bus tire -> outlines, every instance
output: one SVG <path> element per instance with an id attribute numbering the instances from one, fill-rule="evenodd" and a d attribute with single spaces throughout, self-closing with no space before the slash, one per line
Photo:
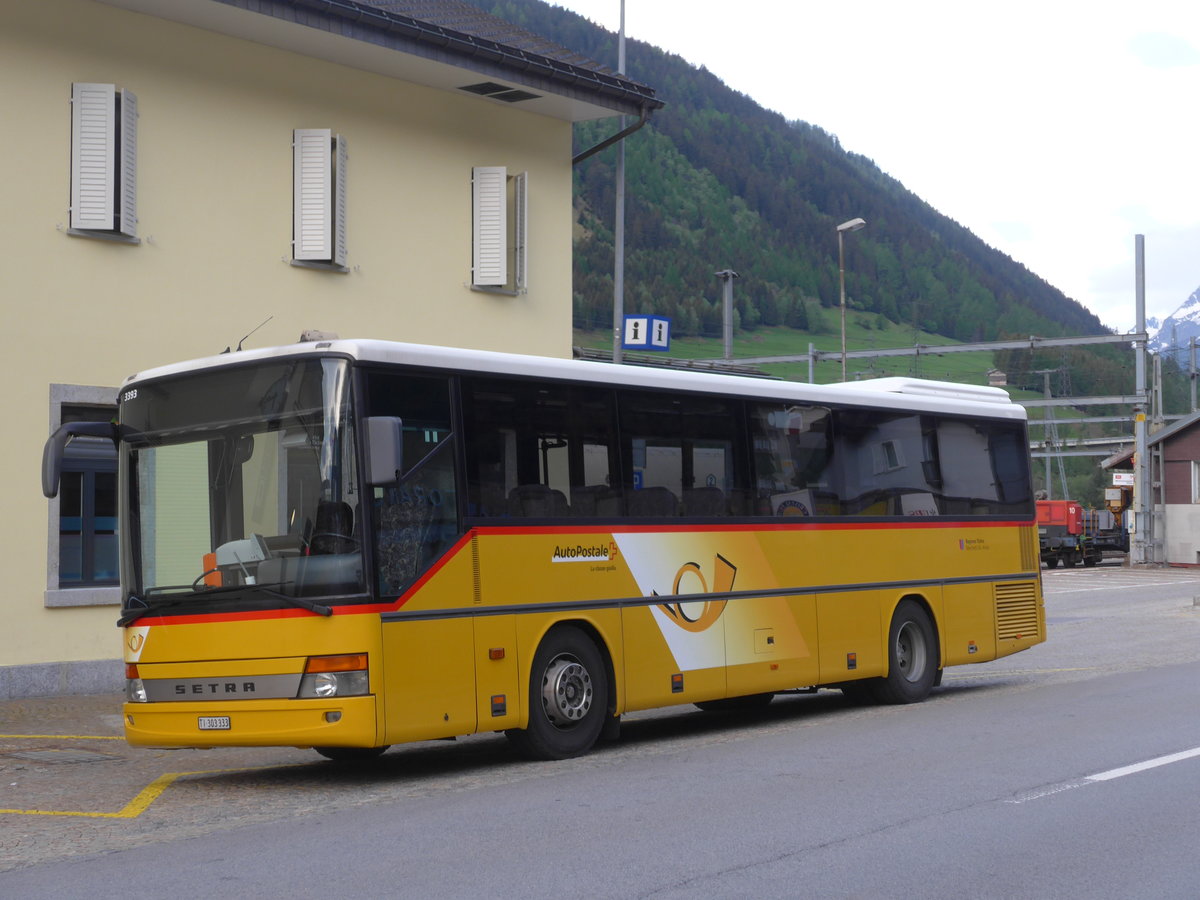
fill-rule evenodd
<path id="1" fill-rule="evenodd" d="M 326 758 L 336 762 L 349 764 L 354 763 L 365 763 L 376 759 L 389 749 L 390 744 L 385 746 L 367 748 L 359 747 L 313 747 L 315 751 Z"/>
<path id="2" fill-rule="evenodd" d="M 708 712 L 751 712 L 766 708 L 774 699 L 774 693 L 768 692 L 756 694 L 698 702 L 694 704 L 698 709 Z"/>
<path id="3" fill-rule="evenodd" d="M 530 673 L 529 720 L 526 728 L 506 730 L 506 735 L 520 754 L 532 759 L 549 760 L 571 758 L 588 752 L 599 738 L 607 715 L 609 687 L 604 661 L 594 641 L 576 626 L 564 625 L 552 629 L 544 638 L 535 655 Z"/>
<path id="4" fill-rule="evenodd" d="M 868 683 L 877 702 L 891 704 L 903 704 L 919 702 L 928 696 L 937 677 L 939 661 L 939 651 L 932 619 L 926 609 L 913 599 L 904 599 L 898 605 L 893 615 L 888 637 L 888 675 Z"/>

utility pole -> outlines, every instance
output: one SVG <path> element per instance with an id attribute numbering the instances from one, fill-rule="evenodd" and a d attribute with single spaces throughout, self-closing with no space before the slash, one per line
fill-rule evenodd
<path id="1" fill-rule="evenodd" d="M 732 360 L 733 328 L 733 279 L 739 277 L 738 273 L 730 269 L 726 269 L 714 273 L 719 278 L 723 280 L 723 359 Z"/>
<path id="2" fill-rule="evenodd" d="M 1134 412 L 1135 478 L 1133 506 L 1134 510 L 1134 538 L 1131 544 L 1131 563 L 1144 564 L 1151 561 L 1153 542 L 1150 496 L 1146 388 L 1146 340 L 1135 340 L 1135 400 Z M 1135 296 L 1136 318 L 1135 331 L 1140 335 L 1145 334 L 1145 276 L 1144 235 L 1138 234 L 1135 238 Z"/>
<path id="3" fill-rule="evenodd" d="M 1189 369 L 1190 391 L 1190 411 L 1194 414 L 1197 410 L 1197 355 L 1196 351 L 1197 343 L 1197 338 L 1194 336 L 1190 338 L 1189 347 Z"/>
<path id="4" fill-rule="evenodd" d="M 1054 452 L 1061 447 L 1053 406 L 1046 405 L 1046 423 L 1044 427 L 1044 437 L 1047 454 L 1045 460 L 1045 481 L 1046 499 L 1053 499 L 1051 468 L 1051 456 L 1057 457 L 1061 494 L 1060 499 L 1069 499 L 1063 460 L 1061 455 Z M 1050 375 L 1062 371 L 1059 369 L 1036 370 L 1033 374 L 1042 374 L 1044 381 L 1044 398 L 1049 402 L 1052 398 Z"/>
<path id="5" fill-rule="evenodd" d="M 616 203 L 614 233 L 614 255 L 613 350 L 613 364 L 623 363 L 622 343 L 624 320 L 624 254 L 625 210 L 625 141 L 620 139 L 617 146 L 616 189 Z M 618 74 L 624 76 L 626 67 L 625 52 L 625 2 L 620 0 L 620 24 L 618 42 Z M 622 115 L 619 128 L 623 131 L 627 121 Z"/>

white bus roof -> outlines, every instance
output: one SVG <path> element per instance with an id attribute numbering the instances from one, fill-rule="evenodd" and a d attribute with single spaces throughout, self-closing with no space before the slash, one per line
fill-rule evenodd
<path id="1" fill-rule="evenodd" d="M 1027 412 L 1000 388 L 900 377 L 891 377 L 825 385 L 684 370 L 554 358 L 366 339 L 332 339 L 229 353 L 162 366 L 131 375 L 124 384 L 212 369 L 297 356 L 326 355 L 347 357 L 356 361 L 403 365 L 459 372 L 494 373 L 501 375 L 662 390 L 692 391 L 802 403 L 857 405 L 1025 420 Z"/>

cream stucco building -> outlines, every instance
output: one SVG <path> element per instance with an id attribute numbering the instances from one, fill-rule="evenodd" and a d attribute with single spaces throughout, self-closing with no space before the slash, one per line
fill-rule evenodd
<path id="1" fill-rule="evenodd" d="M 123 378 L 139 369 L 239 347 L 290 343 L 304 330 L 559 356 L 570 355 L 572 122 L 626 116 L 640 122 L 659 104 L 652 91 L 452 0 L 439 3 L 267 0 L 57 0 L 5 4 L 0 32 L 1 113 L 9 134 L 0 153 L 5 173 L 3 241 L 8 253 L 0 288 L 8 341 L 5 439 L 0 454 L 10 485 L 0 526 L 6 586 L 0 644 L 0 697 L 113 689 L 121 680 L 111 510 L 116 478 L 104 447 L 78 442 L 73 459 L 76 479 L 48 504 L 38 478 L 44 439 L 64 418 L 106 416 Z"/>

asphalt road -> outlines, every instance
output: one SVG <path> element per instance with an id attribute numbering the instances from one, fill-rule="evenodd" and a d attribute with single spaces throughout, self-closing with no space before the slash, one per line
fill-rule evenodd
<path id="1" fill-rule="evenodd" d="M 368 771 L 349 772 L 303 751 L 136 751 L 117 742 L 60 748 L 103 752 L 111 760 L 12 767 L 7 743 L 0 739 L 0 807 L 21 795 L 26 813 L 0 815 L 0 897 L 298 897 L 355 894 L 366 897 L 778 897 L 1197 897 L 1200 767 L 1200 577 L 1187 570 L 1138 570 L 1107 567 L 1045 572 L 1049 641 L 1029 651 L 994 663 L 951 669 L 929 702 L 908 707 L 853 707 L 836 692 L 782 698 L 755 716 L 714 715 L 683 709 L 627 717 L 622 740 L 581 759 L 539 764 L 516 761 L 498 736 L 396 748 Z M 166 785 L 140 808 L 129 809 L 140 788 L 165 777 Z"/>

